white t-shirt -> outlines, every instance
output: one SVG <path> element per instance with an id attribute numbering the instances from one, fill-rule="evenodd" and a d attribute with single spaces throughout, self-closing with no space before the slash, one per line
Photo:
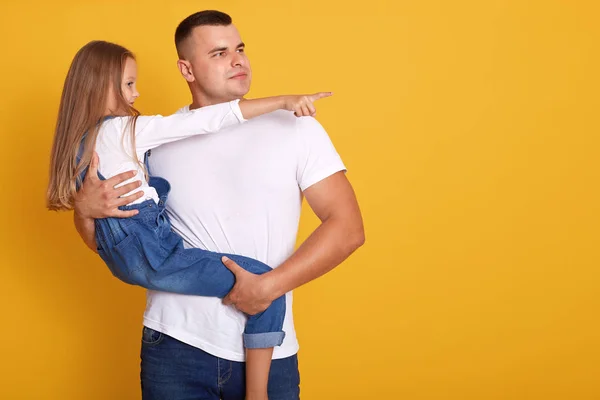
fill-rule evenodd
<path id="1" fill-rule="evenodd" d="M 150 174 L 168 179 L 172 189 L 167 203 L 167 211 L 174 230 L 182 236 L 187 246 L 246 256 L 259 260 L 272 267 L 277 267 L 294 252 L 300 214 L 303 190 L 331 175 L 345 168 L 326 132 L 316 120 L 310 117 L 297 118 L 289 111 L 276 111 L 226 129 L 215 135 L 203 135 L 168 144 L 154 150 L 149 160 Z M 218 357 L 234 361 L 244 361 L 242 338 L 246 317 L 232 306 L 223 306 L 222 299 L 148 291 L 144 325 L 164 333 Z M 275 348 L 273 358 L 284 358 L 296 354 L 298 347 L 292 313 L 292 292 L 286 294 L 286 315 L 283 328 L 286 334 L 283 344 Z"/>
<path id="2" fill-rule="evenodd" d="M 126 184 L 135 180 L 141 180 L 143 185 L 128 194 L 143 190 L 145 195 L 131 204 L 140 203 L 148 199 L 153 199 L 158 203 L 158 196 L 155 189 L 148 184 L 144 177 L 144 172 L 142 168 L 145 152 L 161 145 L 186 138 L 195 135 L 214 133 L 224 128 L 239 124 L 245 120 L 239 107 L 239 99 L 228 103 L 223 103 L 208 107 L 164 117 L 160 115 L 150 116 L 139 116 L 136 121 L 135 133 L 136 156 L 141 164 L 136 163 L 131 154 L 132 150 L 130 128 L 131 117 L 117 117 L 106 120 L 102 124 L 96 142 L 95 150 L 99 156 L 99 172 L 107 179 L 122 172 L 133 170 L 137 170 L 137 175 L 122 184 Z"/>

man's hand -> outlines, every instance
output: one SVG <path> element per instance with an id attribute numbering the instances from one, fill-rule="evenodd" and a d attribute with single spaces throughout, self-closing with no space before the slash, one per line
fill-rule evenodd
<path id="1" fill-rule="evenodd" d="M 142 190 L 126 197 L 120 197 L 141 186 L 141 181 L 138 180 L 117 188 L 114 187 L 135 176 L 137 171 L 128 171 L 117 175 L 107 180 L 100 180 L 97 173 L 99 160 L 98 155 L 94 152 L 86 177 L 82 183 L 82 186 L 75 196 L 74 201 L 74 205 L 75 213 L 82 219 L 114 217 L 125 218 L 138 214 L 137 210 L 122 211 L 117 207 L 128 204 L 143 196 Z"/>
<path id="2" fill-rule="evenodd" d="M 223 300 L 223 304 L 228 305 L 233 305 L 239 310 L 249 315 L 254 315 L 263 311 L 268 308 L 274 299 L 271 296 L 270 283 L 267 274 L 257 275 L 249 272 L 245 270 L 232 260 L 226 257 L 222 257 L 223 264 L 235 275 L 236 281 L 235 285 L 229 293 Z"/>

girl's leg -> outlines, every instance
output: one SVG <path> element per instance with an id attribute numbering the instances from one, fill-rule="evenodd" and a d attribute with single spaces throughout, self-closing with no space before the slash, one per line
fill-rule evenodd
<path id="1" fill-rule="evenodd" d="M 246 400 L 267 400 L 267 393 L 268 379 L 273 351 L 273 347 L 282 343 L 284 336 L 282 329 L 285 312 L 285 297 L 283 296 L 274 301 L 265 311 L 248 317 L 244 334 L 244 344 L 246 348 Z M 165 271 L 167 274 L 157 273 L 151 279 L 152 284 L 156 287 L 160 287 L 162 281 L 188 282 L 194 283 L 189 288 L 191 294 L 210 295 L 222 298 L 231 290 L 235 282 L 235 276 L 222 263 L 221 259 L 224 254 L 209 252 L 197 249 L 184 249 L 182 253 L 174 257 L 174 260 L 165 263 L 166 266 L 173 264 L 182 265 L 176 260 L 184 256 L 195 260 L 186 270 L 165 268 L 161 268 L 157 271 Z M 258 261 L 237 255 L 228 254 L 226 255 L 251 273 L 260 274 L 270 271 L 270 267 Z M 175 279 L 180 275 L 178 271 L 182 271 L 183 281 Z"/>
<path id="2" fill-rule="evenodd" d="M 264 400 L 268 399 L 267 392 L 269 375 L 273 351 L 273 347 L 268 348 L 246 349 L 246 400 Z"/>
<path id="3" fill-rule="evenodd" d="M 221 259 L 224 254 L 249 272 L 260 274 L 270 271 L 270 267 L 256 260 L 238 255 L 216 253 L 198 249 L 184 249 L 182 239 L 164 226 L 157 229 L 145 229 L 145 224 L 125 229 L 130 232 L 125 236 L 123 232 L 111 232 L 117 230 L 113 221 L 96 232 L 119 239 L 119 243 L 109 250 L 110 256 L 102 258 L 115 260 L 109 266 L 115 275 L 126 282 L 155 290 L 194 295 L 210 296 L 222 298 L 231 290 L 235 282 L 235 276 L 223 264 Z M 248 317 L 244 335 L 244 342 L 247 357 L 246 380 L 247 399 L 267 399 L 267 386 L 273 347 L 282 343 L 284 336 L 282 328 L 285 314 L 285 295 L 274 301 L 264 312 Z M 156 232 L 161 232 L 162 227 L 162 233 L 158 239 Z"/>
<path id="4" fill-rule="evenodd" d="M 246 348 L 246 400 L 268 400 L 267 393 L 268 379 L 273 351 L 273 347 L 282 343 L 284 336 L 282 328 L 285 314 L 285 295 L 274 301 L 265 311 L 248 317 L 244 333 L 244 344 Z M 184 281 L 195 283 L 190 288 L 192 294 L 198 294 L 211 295 L 222 298 L 231 290 L 235 282 L 235 276 L 222 263 L 221 259 L 224 254 L 209 252 L 197 249 L 184 249 L 182 254 L 174 258 L 177 259 L 184 255 L 197 260 L 186 269 L 185 275 L 192 274 Z M 228 254 L 226 255 L 248 271 L 257 274 L 261 274 L 272 270 L 266 265 L 256 260 L 236 255 Z M 174 280 L 180 270 L 171 270 L 167 275 L 159 274 L 152 281 L 154 285 L 160 286 L 163 277 L 168 276 L 168 280 Z M 163 271 L 170 271 L 166 267 Z M 172 263 L 164 263 L 168 266 Z"/>

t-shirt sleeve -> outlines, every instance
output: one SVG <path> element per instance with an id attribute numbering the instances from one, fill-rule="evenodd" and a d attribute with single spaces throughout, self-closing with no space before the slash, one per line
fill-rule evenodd
<path id="1" fill-rule="evenodd" d="M 302 117 L 297 119 L 296 124 L 296 134 L 301 144 L 298 152 L 297 179 L 300 189 L 303 191 L 318 182 L 340 171 L 347 171 L 343 163 L 327 133 L 318 121 L 311 117 Z"/>
<path id="2" fill-rule="evenodd" d="M 239 107 L 239 100 L 199 108 L 191 111 L 178 113 L 166 117 L 161 115 L 151 116 L 141 116 L 137 118 L 135 130 L 136 134 L 136 150 L 141 153 L 164 144 L 186 138 L 192 136 L 202 134 L 214 133 L 231 126 L 244 122 L 245 120 Z"/>

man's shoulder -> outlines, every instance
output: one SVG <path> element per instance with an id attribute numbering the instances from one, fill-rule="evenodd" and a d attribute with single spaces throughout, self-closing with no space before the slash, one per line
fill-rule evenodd
<path id="1" fill-rule="evenodd" d="M 189 112 L 190 111 L 189 107 L 191 106 L 189 105 L 187 105 L 181 108 L 176 111 L 176 114 Z"/>
<path id="2" fill-rule="evenodd" d="M 248 120 L 242 124 L 227 128 L 232 131 L 249 132 L 265 135 L 268 137 L 270 132 L 275 133 L 279 136 L 289 136 L 297 131 L 298 118 L 291 112 L 284 110 L 278 110 L 258 116 Z"/>
<path id="3" fill-rule="evenodd" d="M 275 127 L 292 129 L 301 133 L 310 130 L 316 130 L 324 132 L 323 126 L 313 117 L 306 116 L 300 117 L 296 117 L 293 112 L 284 110 L 276 110 L 276 111 L 257 117 L 249 121 L 251 122 L 271 124 Z"/>

